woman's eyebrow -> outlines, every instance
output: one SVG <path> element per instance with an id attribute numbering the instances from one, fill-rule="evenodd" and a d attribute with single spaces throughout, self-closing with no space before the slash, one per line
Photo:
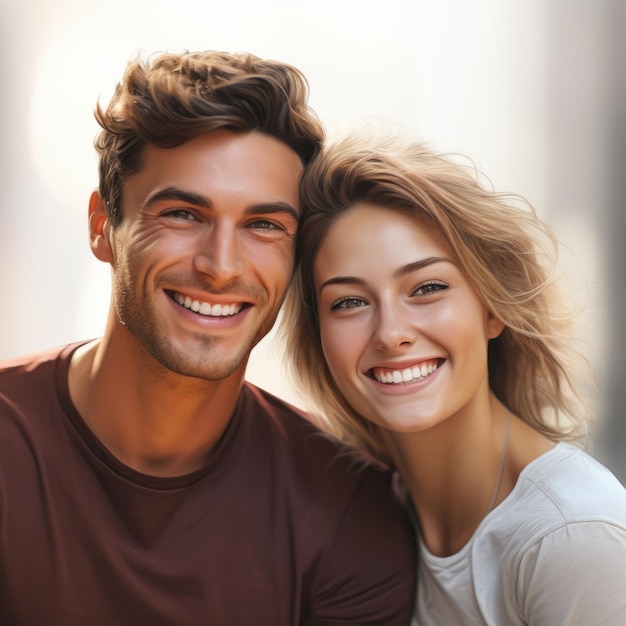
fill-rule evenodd
<path id="1" fill-rule="evenodd" d="M 393 277 L 397 279 L 430 265 L 443 262 L 456 264 L 453 260 L 447 257 L 431 256 L 433 257 L 427 257 L 418 261 L 413 262 L 401 267 L 394 271 Z"/>
<path id="2" fill-rule="evenodd" d="M 455 264 L 452 259 L 445 257 L 434 257 L 429 257 L 410 263 L 395 270 L 392 278 L 397 279 L 428 266 L 436 263 L 445 262 Z M 354 284 L 362 286 L 366 286 L 366 280 L 360 277 L 346 276 L 335 276 L 323 282 L 320 286 L 320 291 L 326 286 L 340 284 Z"/>
<path id="3" fill-rule="evenodd" d="M 319 291 L 321 291 L 325 287 L 330 285 L 341 284 L 357 284 L 362 286 L 366 286 L 366 281 L 362 279 L 357 277 L 345 276 L 337 276 L 329 279 L 323 282 L 320 286 Z"/>

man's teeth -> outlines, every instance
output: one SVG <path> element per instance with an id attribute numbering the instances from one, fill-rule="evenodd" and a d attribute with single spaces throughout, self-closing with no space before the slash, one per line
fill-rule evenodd
<path id="1" fill-rule="evenodd" d="M 428 364 L 422 364 L 420 367 L 408 368 L 401 370 L 389 370 L 373 369 L 373 376 L 378 382 L 386 384 L 400 384 L 422 379 L 431 374 L 438 368 L 436 361 Z"/>
<path id="2" fill-rule="evenodd" d="M 196 300 L 192 300 L 189 296 L 184 296 L 176 292 L 174 296 L 177 303 L 186 308 L 206 316 L 221 317 L 235 315 L 242 309 L 242 303 L 224 304 L 216 304 L 212 305 L 205 302 L 200 302 Z"/>

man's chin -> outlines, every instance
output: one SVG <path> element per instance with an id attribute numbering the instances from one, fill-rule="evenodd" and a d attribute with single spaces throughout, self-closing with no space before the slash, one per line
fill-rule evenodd
<path id="1" fill-rule="evenodd" d="M 190 350 L 182 349 L 162 351 L 152 356 L 166 370 L 177 375 L 189 378 L 193 378 L 205 381 L 221 381 L 234 375 L 239 371 L 244 372 L 249 356 L 249 349 L 234 357 L 232 352 L 217 349 Z"/>

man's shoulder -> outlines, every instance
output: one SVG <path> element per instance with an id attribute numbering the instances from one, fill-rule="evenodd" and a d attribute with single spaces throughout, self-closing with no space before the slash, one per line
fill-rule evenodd
<path id="1" fill-rule="evenodd" d="M 317 426 L 314 417 L 305 411 L 250 383 L 246 383 L 244 389 L 244 412 L 249 414 L 252 422 L 264 430 L 269 432 L 279 458 L 292 465 L 293 469 L 307 479 L 326 483 L 326 490 L 332 484 L 353 489 L 358 487 L 366 492 L 390 492 L 391 473 L 385 470 L 373 467 L 355 452 L 335 440 Z"/>
<path id="2" fill-rule="evenodd" d="M 331 570 L 345 559 L 363 558 L 363 547 L 368 545 L 380 561 L 388 559 L 383 568 L 402 570 L 407 588 L 413 588 L 414 544 L 413 530 L 404 507 L 392 488 L 392 474 L 390 470 L 373 466 L 320 430 L 306 413 L 269 393 L 247 383 L 243 392 L 248 411 L 246 435 L 255 437 L 247 452 L 261 464 L 272 466 L 273 491 L 280 492 L 280 500 L 301 519 L 306 519 L 304 527 L 315 528 L 316 540 L 312 543 L 332 545 L 331 555 L 324 549 Z M 374 548 L 372 542 L 380 542 Z"/>
<path id="3" fill-rule="evenodd" d="M 52 454 L 57 430 L 53 427 L 62 411 L 61 399 L 63 387 L 60 383 L 63 371 L 62 366 L 69 361 L 73 346 L 67 345 L 4 360 L 0 364 L 0 468 L 3 473 L 3 480 L 11 480 L 14 485 L 21 485 L 25 475 L 36 467 L 41 468 L 40 463 L 42 458 Z"/>
<path id="4" fill-rule="evenodd" d="M 69 359 L 71 353 L 77 344 L 68 344 L 32 353 L 0 360 L 0 393 L 17 392 L 20 388 L 21 380 L 26 385 L 32 385 L 36 378 L 48 378 L 52 375 L 60 361 Z"/>
<path id="5" fill-rule="evenodd" d="M 304 448 L 298 451 L 306 455 L 311 452 L 320 453 L 324 452 L 333 456 L 345 457 L 347 461 L 351 463 L 364 464 L 355 453 L 343 446 L 328 435 L 318 426 L 315 416 L 261 388 L 246 381 L 243 392 L 243 413 L 252 415 L 256 424 L 262 423 L 267 425 L 282 442 Z"/>
<path id="6" fill-rule="evenodd" d="M 5 357 L 0 359 L 0 372 L 11 371 L 28 371 L 40 365 L 57 361 L 60 358 L 67 354 L 69 355 L 80 343 L 72 343 L 70 344 L 65 344 L 33 352 L 10 357 Z"/>

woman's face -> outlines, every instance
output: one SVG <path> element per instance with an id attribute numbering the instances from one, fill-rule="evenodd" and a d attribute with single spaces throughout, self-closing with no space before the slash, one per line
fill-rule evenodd
<path id="1" fill-rule="evenodd" d="M 452 415 L 464 410 L 482 410 L 488 400 L 487 343 L 502 331 L 503 325 L 487 311 L 439 233 L 425 221 L 381 206 L 359 203 L 344 213 L 332 227 L 320 248 L 314 264 L 314 279 L 323 348 L 331 373 L 348 401 L 356 411 L 368 419 L 392 431 L 411 432 L 431 428 Z"/>

